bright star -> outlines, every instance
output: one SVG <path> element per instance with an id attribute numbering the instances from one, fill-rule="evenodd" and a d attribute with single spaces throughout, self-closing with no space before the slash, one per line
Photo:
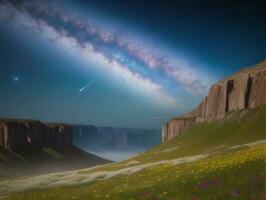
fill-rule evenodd
<path id="1" fill-rule="evenodd" d="M 18 76 L 15 76 L 13 79 L 14 82 L 18 82 L 20 80 Z"/>

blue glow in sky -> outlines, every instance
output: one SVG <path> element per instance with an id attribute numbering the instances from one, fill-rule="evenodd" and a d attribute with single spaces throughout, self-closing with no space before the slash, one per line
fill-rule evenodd
<path id="1" fill-rule="evenodd" d="M 14 82 L 19 82 L 20 80 L 21 79 L 17 76 L 14 76 L 13 79 Z"/>
<path id="2" fill-rule="evenodd" d="M 100 126 L 108 126 L 146 128 L 157 128 L 172 117 L 191 110 L 196 106 L 207 93 L 209 86 L 216 81 L 241 68 L 258 62 L 265 58 L 266 53 L 265 46 L 265 14 L 262 1 L 255 1 L 244 3 L 234 1 L 213 4 L 209 1 L 179 1 L 174 4 L 170 1 L 124 1 L 120 0 L 106 1 L 48 1 L 27 1 L 5 0 L 0 5 L 0 88 L 2 92 L 0 109 L 2 117 L 27 118 L 33 118 L 48 121 L 57 121 L 82 124 L 94 124 Z"/>

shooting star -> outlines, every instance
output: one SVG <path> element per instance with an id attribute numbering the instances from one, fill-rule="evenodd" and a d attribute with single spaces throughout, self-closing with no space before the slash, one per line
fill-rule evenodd
<path id="1" fill-rule="evenodd" d="M 91 81 L 83 87 L 79 89 L 79 93 L 83 92 L 83 91 L 93 84 L 95 81 L 96 83 L 96 79 Z"/>

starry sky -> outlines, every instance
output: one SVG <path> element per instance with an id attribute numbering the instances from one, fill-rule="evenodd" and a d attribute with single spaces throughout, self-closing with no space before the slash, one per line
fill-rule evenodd
<path id="1" fill-rule="evenodd" d="M 164 0 L 68 0 L 64 1 L 18 0 L 1 0 L 0 8 L 0 117 L 36 119 L 53 122 L 63 122 L 79 124 L 93 124 L 99 126 L 128 127 L 135 128 L 160 128 L 162 124 L 174 116 L 187 112 L 199 104 L 201 100 L 207 93 L 210 85 L 220 79 L 244 67 L 258 63 L 266 58 L 266 4 L 264 0 L 230 1 L 182 0 L 178 1 Z"/>

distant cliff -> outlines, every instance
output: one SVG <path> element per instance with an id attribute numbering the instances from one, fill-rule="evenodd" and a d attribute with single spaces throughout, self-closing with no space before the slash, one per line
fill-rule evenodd
<path id="1" fill-rule="evenodd" d="M 85 125 L 74 125 L 74 144 L 80 145 L 85 144 L 91 147 L 113 149 L 121 150 L 133 147 L 149 148 L 155 145 L 160 144 L 161 139 L 160 136 L 160 130 L 148 130 L 142 129 L 124 128 L 104 127 L 100 127 Z"/>
<path id="2" fill-rule="evenodd" d="M 115 155 L 117 158 L 119 153 L 121 159 L 137 153 L 148 149 L 157 145 L 161 143 L 161 135 L 160 130 L 150 130 L 140 129 L 126 128 L 104 127 L 100 127 L 85 125 L 74 125 L 74 144 L 88 151 L 94 152 L 98 154 L 111 159 L 117 159 L 113 157 Z"/>
<path id="3" fill-rule="evenodd" d="M 0 119 L 0 177 L 6 177 L 37 174 L 83 168 L 111 162 L 100 157 L 84 151 L 77 147 L 73 143 L 73 136 L 74 132 L 73 125 L 49 123 L 45 123 L 35 120 L 2 119 Z"/>
<path id="4" fill-rule="evenodd" d="M 73 138 L 73 131 L 71 126 L 66 124 L 44 124 L 39 121 L 31 120 L 22 120 L 0 119 L 0 145 L 6 148 L 13 149 L 28 147 L 51 147 L 59 149 L 62 148 L 66 148 L 72 146 Z"/>
<path id="5" fill-rule="evenodd" d="M 245 68 L 230 77 L 226 78 L 211 86 L 208 94 L 205 98 L 196 109 L 192 112 L 187 114 L 182 117 L 172 119 L 172 120 L 163 126 L 162 131 L 162 136 L 163 142 L 167 141 L 179 134 L 186 128 L 195 123 L 223 119 L 227 112 L 243 109 L 250 108 L 255 108 L 261 106 L 266 105 L 266 61 L 265 61 L 255 66 L 246 68 Z"/>

